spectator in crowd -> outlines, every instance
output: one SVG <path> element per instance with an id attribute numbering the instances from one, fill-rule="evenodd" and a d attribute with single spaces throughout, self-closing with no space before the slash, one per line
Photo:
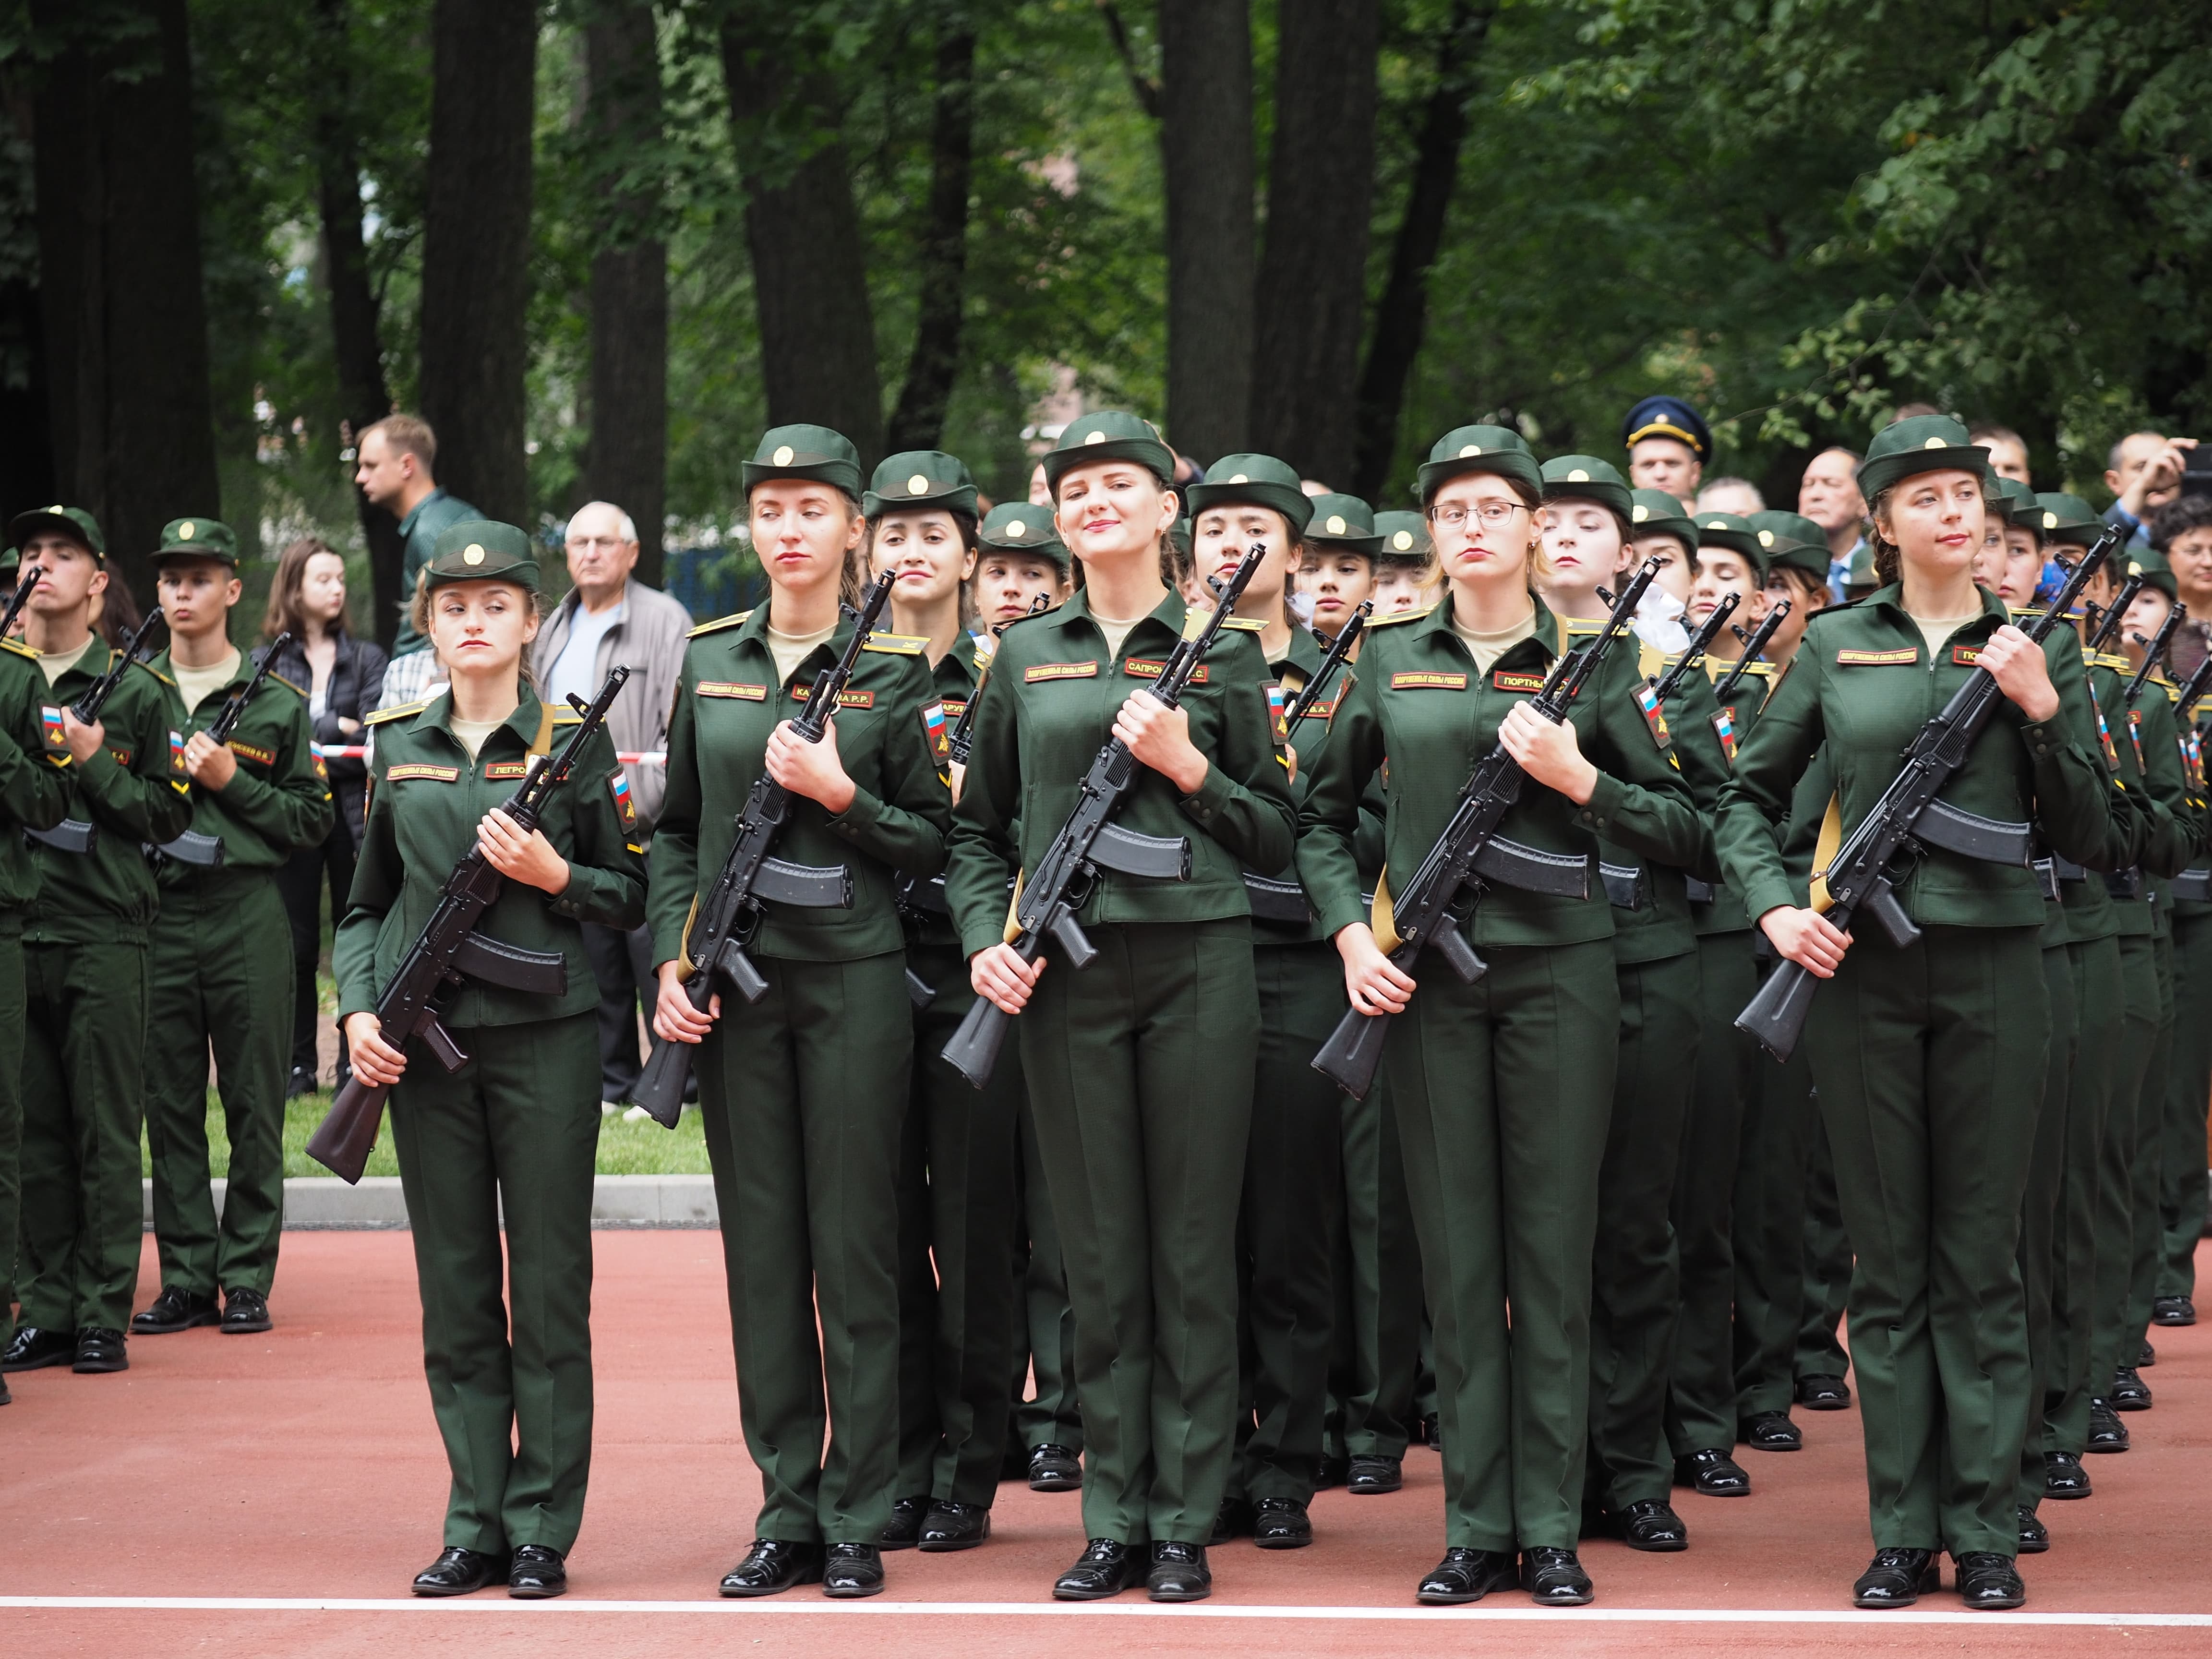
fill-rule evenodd
<path id="1" fill-rule="evenodd" d="M 2016 432 L 1998 424 L 1984 422 L 1972 427 L 1969 432 L 1970 443 L 1990 451 L 1990 466 L 1996 475 L 2033 487 L 2026 442 Z"/>
<path id="2" fill-rule="evenodd" d="M 1898 407 L 1890 416 L 1886 424 L 1893 424 L 1902 420 L 1939 415 L 1944 412 L 1933 404 L 1923 402 L 1910 402 Z"/>
<path id="3" fill-rule="evenodd" d="M 292 542 L 280 554 L 263 624 L 264 640 L 291 635 L 271 671 L 306 691 L 315 743 L 326 750 L 361 744 L 364 717 L 375 708 L 388 660 L 382 647 L 350 632 L 344 560 L 325 541 L 312 537 Z M 333 923 L 344 916 L 363 824 L 366 767 L 359 757 L 329 756 L 324 761 L 336 808 L 336 823 L 321 844 L 296 849 L 277 873 L 277 886 L 290 922 L 295 969 L 292 1055 L 288 1097 L 313 1092 L 319 1080 L 316 966 L 320 954 L 323 886 L 328 884 Z M 346 1074 L 342 1036 L 338 1081 Z"/>
<path id="4" fill-rule="evenodd" d="M 572 694 L 589 700 L 617 665 L 634 671 L 610 710 L 608 729 L 618 752 L 626 754 L 660 750 L 692 619 L 678 601 L 634 579 L 640 541 L 631 517 L 611 503 L 594 501 L 579 509 L 568 522 L 565 557 L 573 587 L 545 620 L 532 649 L 532 665 L 545 701 L 558 707 Z M 632 1099 L 642 1069 L 637 1023 L 640 999 L 655 996 L 650 927 L 641 926 L 627 933 L 586 921 L 580 927 L 599 991 L 599 1030 L 604 1110 Z M 664 766 L 654 763 L 626 763 L 624 769 L 638 820 L 638 847 L 644 848 L 666 787 Z"/>
<path id="5" fill-rule="evenodd" d="M 410 415 L 393 414 L 367 427 L 357 439 L 356 483 L 371 502 L 395 514 L 404 544 L 400 587 L 401 617 L 387 676 L 375 706 L 395 707 L 420 700 L 446 676 L 427 642 L 413 628 L 409 613 L 419 573 L 432 554 L 439 533 L 453 523 L 483 517 L 476 507 L 438 486 L 434 474 L 437 440 L 428 423 Z"/>
<path id="6" fill-rule="evenodd" d="M 2165 556 L 2173 574 L 2179 600 L 2188 608 L 2188 618 L 2176 629 L 2171 642 L 2170 668 L 2178 681 L 2193 674 L 2212 646 L 2212 495 L 2178 496 L 2152 512 L 2149 523 L 2150 545 Z"/>
<path id="7" fill-rule="evenodd" d="M 1856 469 L 1861 458 L 1856 451 L 1833 446 L 1815 454 L 1801 478 L 1797 512 L 1822 527 L 1830 550 L 1829 587 L 1835 603 L 1843 603 L 1854 558 L 1864 546 L 1865 502 L 1856 481 Z"/>
<path id="8" fill-rule="evenodd" d="M 1662 393 L 1639 399 L 1623 420 L 1622 441 L 1629 454 L 1629 481 L 1633 488 L 1661 489 L 1687 504 L 1696 501 L 1705 463 L 1711 458 L 1712 441 L 1709 428 L 1697 410 L 1683 400 Z"/>
<path id="9" fill-rule="evenodd" d="M 2130 532 L 2131 543 L 2147 540 L 2148 523 L 2158 509 L 2179 496 L 2182 474 L 2198 441 L 2191 438 L 2170 438 L 2147 429 L 2129 434 L 2112 447 L 2105 476 L 2106 487 L 2118 497 L 2104 515 L 2107 522 L 2120 524 Z"/>
<path id="10" fill-rule="evenodd" d="M 1731 476 L 1714 478 L 1705 483 L 1698 493 L 1692 511 L 1696 514 L 1717 512 L 1747 517 L 1766 507 L 1761 492 L 1747 479 Z"/>

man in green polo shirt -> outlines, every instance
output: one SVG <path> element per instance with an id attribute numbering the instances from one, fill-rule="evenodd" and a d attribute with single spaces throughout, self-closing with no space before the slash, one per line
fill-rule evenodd
<path id="1" fill-rule="evenodd" d="M 392 653 L 393 661 L 428 650 L 428 642 L 413 629 L 410 611 L 422 568 L 433 557 L 440 533 L 453 524 L 483 518 L 477 508 L 438 486 L 434 473 L 437 439 L 428 424 L 416 416 L 395 413 L 363 429 L 357 440 L 356 483 L 371 502 L 395 514 L 404 544 L 400 594 L 402 613 Z M 434 659 L 428 658 L 398 675 L 380 708 L 414 701 L 428 686 Z"/>

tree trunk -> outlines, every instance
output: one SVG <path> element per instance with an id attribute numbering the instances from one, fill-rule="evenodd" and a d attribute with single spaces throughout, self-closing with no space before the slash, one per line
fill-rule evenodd
<path id="1" fill-rule="evenodd" d="M 949 9 L 939 21 L 933 143 L 933 170 L 927 222 L 919 252 L 920 289 L 917 335 L 887 440 L 890 451 L 938 448 L 960 359 L 974 114 L 975 27 L 959 10 Z"/>
<path id="2" fill-rule="evenodd" d="M 1169 308 L 1168 415 L 1172 443 L 1202 463 L 1248 447 L 1253 369 L 1255 155 L 1249 0 L 1162 0 L 1158 14 L 1163 63 L 1161 143 L 1166 202 Z"/>
<path id="3" fill-rule="evenodd" d="M 435 476 L 441 485 L 495 519 L 526 525 L 529 499 L 526 438 L 526 313 L 532 244 L 532 131 L 538 8 L 532 0 L 435 0 L 432 20 L 432 114 L 424 220 L 420 323 L 422 411 L 438 437 Z"/>
<path id="4" fill-rule="evenodd" d="M 841 117 L 835 85 L 790 31 L 787 13 L 761 0 L 745 0 L 722 27 L 721 47 L 732 120 L 748 197 L 744 224 L 753 272 L 769 424 L 810 422 L 829 426 L 847 436 L 860 452 L 864 470 L 880 458 L 884 428 L 862 229 L 846 151 L 836 134 Z"/>
<path id="5" fill-rule="evenodd" d="M 1277 84 L 1266 240 L 1256 292 L 1251 429 L 1255 447 L 1334 486 L 1352 474 L 1356 428 L 1353 389 L 1364 329 L 1367 253 L 1376 152 L 1376 65 L 1382 0 L 1279 0 Z"/>
<path id="6" fill-rule="evenodd" d="M 1390 273 L 1376 311 L 1375 330 L 1359 383 L 1354 492 L 1372 501 L 1387 480 L 1395 454 L 1405 390 L 1425 332 L 1427 276 L 1439 250 L 1455 181 L 1476 59 L 1497 8 L 1497 0 L 1458 0 L 1437 43 L 1436 84 L 1426 106 L 1417 142 L 1412 180 L 1395 240 Z"/>
<path id="7" fill-rule="evenodd" d="M 637 580 L 656 586 L 661 585 L 667 413 L 666 374 L 667 334 L 666 250 L 659 235 L 655 191 L 623 176 L 637 168 L 639 153 L 660 140 L 662 98 L 656 26 L 652 0 L 632 0 L 598 9 L 586 28 L 589 119 L 606 173 L 598 246 L 591 269 L 591 424 L 584 486 L 591 498 L 610 501 L 631 514 L 641 542 Z"/>

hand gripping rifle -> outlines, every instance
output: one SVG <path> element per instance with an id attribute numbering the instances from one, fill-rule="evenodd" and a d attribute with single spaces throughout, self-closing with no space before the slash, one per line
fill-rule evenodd
<path id="1" fill-rule="evenodd" d="M 1690 673 L 1694 672 L 1707 653 L 1711 644 L 1738 605 L 1739 597 L 1733 592 L 1725 594 L 1695 634 L 1691 635 L 1679 659 L 1654 684 L 1655 694 L 1662 703 L 1675 695 Z"/>
<path id="2" fill-rule="evenodd" d="M 2154 635 L 2148 639 L 2138 634 L 2134 636 L 2136 643 L 2146 647 L 2144 660 L 2124 690 L 2124 702 L 2130 706 L 2136 702 L 2153 673 L 2156 672 L 2168 649 L 2172 637 L 2180 623 L 2186 619 L 2186 605 L 2177 602 L 2169 607 L 2166 618 Z"/>
<path id="3" fill-rule="evenodd" d="M 375 1008 L 383 1040 L 398 1048 L 416 1036 L 448 1073 L 459 1070 L 468 1060 L 440 1020 L 445 993 L 468 978 L 532 994 L 558 997 L 568 989 L 564 956 L 523 949 L 476 931 L 478 923 L 500 896 L 507 878 L 488 860 L 480 846 L 472 845 L 446 880 L 430 918 L 398 964 Z M 359 1182 L 381 1123 L 388 1087 L 365 1084 L 357 1073 L 337 1094 L 328 1114 L 307 1143 L 307 1153 L 350 1184 Z M 501 809 L 526 835 L 538 828 L 550 797 L 567 782 L 590 738 L 603 727 L 609 708 L 632 671 L 617 665 L 589 705 L 573 695 L 568 701 L 582 718 L 557 756 L 535 764 Z"/>
<path id="4" fill-rule="evenodd" d="M 206 729 L 206 734 L 217 746 L 226 744 L 236 730 L 254 696 L 271 673 L 276 656 L 290 643 L 294 636 L 288 631 L 280 634 L 269 647 L 247 684 L 233 696 Z M 219 868 L 224 861 L 222 837 L 188 830 L 173 840 L 149 848 L 149 856 L 157 863 L 165 859 L 201 868 Z"/>
<path id="5" fill-rule="evenodd" d="M 1830 922 L 1848 935 L 1861 912 L 1870 915 L 1900 950 L 1921 937 L 1919 932 L 1893 890 L 1904 873 L 1899 864 L 1929 845 L 1971 857 L 2027 866 L 2030 862 L 2030 826 L 2002 823 L 1964 811 L 1936 798 L 1960 770 L 2004 695 L 1987 669 L 1978 666 L 1907 747 L 1899 772 L 1819 877 L 1829 902 L 1822 908 Z M 1734 1022 L 1736 1028 L 1755 1037 L 1778 1060 L 1788 1060 L 1800 1037 L 1819 980 L 1802 964 L 1784 957 Z M 2070 610 L 2086 584 L 2119 544 L 2123 532 L 2110 527 L 2073 568 L 2058 596 L 2023 631 L 2039 646 Z"/>
<path id="6" fill-rule="evenodd" d="M 1013 909 L 1018 933 L 1011 942 L 1025 963 L 1036 962 L 1048 937 L 1057 941 L 1073 969 L 1086 968 L 1097 954 L 1075 918 L 1089 896 L 1099 868 L 1143 878 L 1181 881 L 1191 878 L 1192 854 L 1187 837 L 1154 837 L 1124 830 L 1111 821 L 1145 769 L 1121 739 L 1111 737 L 1097 753 L 1080 782 L 1078 804 L 1021 886 Z M 1265 555 L 1264 544 L 1254 543 L 1227 583 L 1217 590 L 1215 607 L 1194 634 L 1186 629 L 1149 688 L 1151 695 L 1170 708 L 1176 706 Z M 979 994 L 941 1056 L 979 1090 L 988 1084 L 1013 1017 Z"/>
<path id="7" fill-rule="evenodd" d="M 1733 696 L 1791 609 L 1790 601 L 1778 601 L 1748 636 L 1740 629 L 1735 629 L 1744 647 L 1735 666 L 1712 685 L 1716 702 L 1723 705 Z"/>
<path id="8" fill-rule="evenodd" d="M 1478 899 L 1486 883 L 1570 897 L 1587 897 L 1592 860 L 1587 855 L 1562 855 L 1518 846 L 1497 835 L 1498 829 L 1520 798 L 1526 775 L 1501 742 L 1473 769 L 1442 834 L 1403 887 L 1391 897 L 1391 926 L 1401 942 L 1389 957 L 1401 970 L 1409 970 L 1425 947 L 1434 947 L 1463 982 L 1473 984 L 1488 970 L 1461 931 L 1465 892 Z M 1613 602 L 1611 615 L 1595 638 L 1578 650 L 1562 650 L 1529 707 L 1547 721 L 1560 723 L 1614 642 L 1627 629 L 1659 566 L 1649 560 Z M 1364 1098 L 1371 1086 L 1382 1058 L 1390 1014 L 1366 1015 L 1350 1008 L 1310 1063 L 1355 1098 Z"/>
<path id="9" fill-rule="evenodd" d="M 138 650 L 156 623 L 167 621 L 158 605 L 143 618 L 138 628 L 123 638 L 106 670 L 69 709 L 80 724 L 89 725 L 98 722 L 106 702 L 111 698 L 137 656 Z M 24 828 L 26 839 L 55 850 L 83 855 L 92 854 L 97 841 L 96 825 L 89 820 L 68 819 L 45 830 Z M 31 584 L 19 583 L 17 603 L 21 602 Z"/>
<path id="10" fill-rule="evenodd" d="M 811 866 L 781 860 L 770 856 L 793 813 L 793 796 L 764 770 L 755 781 L 738 819 L 733 843 L 711 886 L 698 905 L 684 947 L 690 970 L 684 992 L 693 1009 L 706 1014 L 717 989 L 726 987 L 753 1005 L 767 994 L 769 983 L 746 952 L 761 917 L 763 900 L 813 908 L 850 908 L 854 894 L 848 866 Z M 896 578 L 887 572 L 868 590 L 854 630 L 836 664 L 818 674 L 793 729 L 809 744 L 821 742 L 887 601 Z M 693 1044 L 663 1038 L 656 1042 L 636 1091 L 636 1103 L 661 1125 L 673 1130 L 679 1120 Z"/>

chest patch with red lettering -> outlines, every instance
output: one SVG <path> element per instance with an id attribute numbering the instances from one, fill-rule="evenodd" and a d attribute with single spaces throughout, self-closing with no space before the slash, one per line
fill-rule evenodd
<path id="1" fill-rule="evenodd" d="M 696 696 L 705 698 L 764 702 L 769 695 L 766 684 L 706 681 L 702 681 L 696 687 Z"/>
<path id="2" fill-rule="evenodd" d="M 848 690 L 838 693 L 837 706 L 842 708 L 848 708 L 865 709 L 872 708 L 875 693 L 872 690 Z M 812 687 L 794 684 L 790 689 L 793 700 L 803 702 L 811 700 Z"/>
<path id="3" fill-rule="evenodd" d="M 1131 658 L 1125 660 L 1124 672 L 1128 677 L 1155 680 L 1166 667 L 1164 660 Z M 1194 670 L 1188 684 L 1203 685 L 1208 682 L 1208 669 L 1202 665 Z"/>
<path id="4" fill-rule="evenodd" d="M 393 765 L 386 772 L 386 780 L 392 782 L 414 780 L 453 782 L 457 781 L 461 773 L 458 767 L 411 763 Z"/>
<path id="5" fill-rule="evenodd" d="M 1981 647 L 1975 646 L 1962 646 L 1953 647 L 1952 659 L 1955 665 L 1971 666 L 1978 665 Z"/>
<path id="6" fill-rule="evenodd" d="M 228 740 L 227 746 L 240 757 L 265 765 L 273 765 L 276 757 L 273 750 L 260 747 L 234 738 Z"/>
<path id="7" fill-rule="evenodd" d="M 1511 692 L 1537 693 L 1541 691 L 1545 684 L 1545 677 L 1539 674 L 1496 670 L 1491 677 L 1495 690 Z"/>
<path id="8" fill-rule="evenodd" d="M 1071 679 L 1097 678 L 1099 665 L 1094 660 L 1086 662 L 1046 663 L 1030 665 L 1024 670 L 1024 684 L 1034 684 Z"/>
<path id="9" fill-rule="evenodd" d="M 1840 665 L 1913 665 L 1919 660 L 1919 651 L 1914 647 L 1902 647 L 1890 650 L 1875 650 L 1845 648 L 1837 651 L 1836 662 Z"/>
<path id="10" fill-rule="evenodd" d="M 1389 684 L 1391 690 L 1465 690 L 1468 684 L 1468 676 L 1463 672 L 1430 671 L 1399 671 L 1391 675 Z"/>
<path id="11" fill-rule="evenodd" d="M 487 762 L 483 769 L 483 775 L 488 781 L 519 781 L 527 776 L 529 769 L 527 761 Z"/>

